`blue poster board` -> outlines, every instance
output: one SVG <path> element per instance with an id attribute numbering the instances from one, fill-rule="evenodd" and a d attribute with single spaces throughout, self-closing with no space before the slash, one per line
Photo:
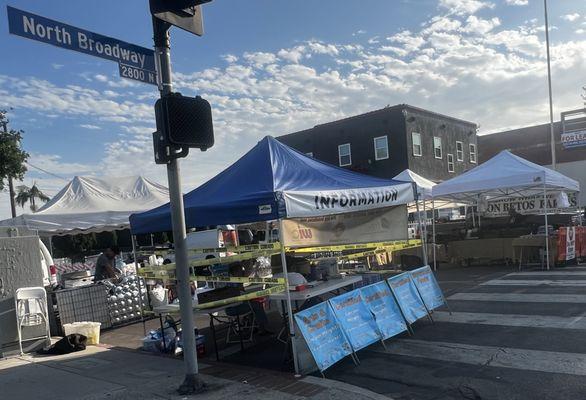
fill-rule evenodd
<path id="1" fill-rule="evenodd" d="M 371 312 L 364 302 L 361 296 L 360 289 L 356 289 L 352 291 L 335 297 L 329 300 L 333 310 L 342 328 L 346 334 L 354 350 L 357 351 L 381 339 L 381 337 L 378 332 L 378 327 Z"/>
<path id="2" fill-rule="evenodd" d="M 425 266 L 412 271 L 411 272 L 412 278 L 428 310 L 433 310 L 445 304 L 444 296 L 430 267 L 429 266 Z"/>
<path id="3" fill-rule="evenodd" d="M 408 323 L 411 324 L 419 319 L 428 315 L 425 305 L 414 284 L 409 273 L 405 272 L 387 280 L 391 289 L 404 316 Z"/>
<path id="4" fill-rule="evenodd" d="M 407 330 L 407 326 L 399 308 L 387 284 L 383 281 L 361 288 L 361 295 L 365 304 L 374 315 L 375 321 L 384 340 L 403 332 Z"/>
<path id="5" fill-rule="evenodd" d="M 312 307 L 295 314 L 295 318 L 299 328 L 309 348 L 320 371 L 323 371 L 348 355 L 352 354 L 352 348 L 340 326 L 328 302 L 323 302 Z"/>

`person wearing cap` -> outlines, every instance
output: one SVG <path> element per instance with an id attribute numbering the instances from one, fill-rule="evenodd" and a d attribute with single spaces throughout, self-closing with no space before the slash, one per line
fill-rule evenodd
<path id="1" fill-rule="evenodd" d="M 106 279 L 114 278 L 117 276 L 115 268 L 115 257 L 120 254 L 120 249 L 116 246 L 110 246 L 100 255 L 96 262 L 95 273 L 94 278 L 94 282 Z"/>

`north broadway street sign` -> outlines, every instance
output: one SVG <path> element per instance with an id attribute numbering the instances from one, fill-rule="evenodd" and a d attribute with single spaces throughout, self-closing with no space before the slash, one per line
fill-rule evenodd
<path id="1" fill-rule="evenodd" d="M 154 57 L 154 51 L 150 49 L 98 34 L 27 12 L 8 6 L 7 11 L 10 33 L 16 35 L 67 49 L 118 62 L 120 76 L 156 85 L 156 73 Z"/>

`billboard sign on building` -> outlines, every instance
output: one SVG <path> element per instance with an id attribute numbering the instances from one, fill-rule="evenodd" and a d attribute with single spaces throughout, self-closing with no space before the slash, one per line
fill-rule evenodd
<path id="1" fill-rule="evenodd" d="M 564 149 L 569 149 L 586 146 L 586 108 L 584 109 L 562 112 L 561 115 L 561 124 L 562 122 L 561 141 Z"/>
<path id="2" fill-rule="evenodd" d="M 561 143 L 565 149 L 586 146 L 586 129 L 578 131 L 574 131 L 562 133 L 561 138 Z"/>

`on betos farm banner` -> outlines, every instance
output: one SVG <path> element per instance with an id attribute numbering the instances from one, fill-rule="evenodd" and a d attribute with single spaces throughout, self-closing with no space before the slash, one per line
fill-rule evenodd
<path id="1" fill-rule="evenodd" d="M 488 202 L 482 215 L 486 217 L 500 217 L 510 215 L 514 213 L 521 214 L 543 214 L 545 209 L 545 201 L 543 196 L 518 197 L 510 197 Z M 561 193 L 553 194 L 547 195 L 547 205 L 548 213 L 555 214 L 553 213 L 567 212 L 571 209 L 577 207 L 577 198 L 575 192 L 567 195 Z"/>

